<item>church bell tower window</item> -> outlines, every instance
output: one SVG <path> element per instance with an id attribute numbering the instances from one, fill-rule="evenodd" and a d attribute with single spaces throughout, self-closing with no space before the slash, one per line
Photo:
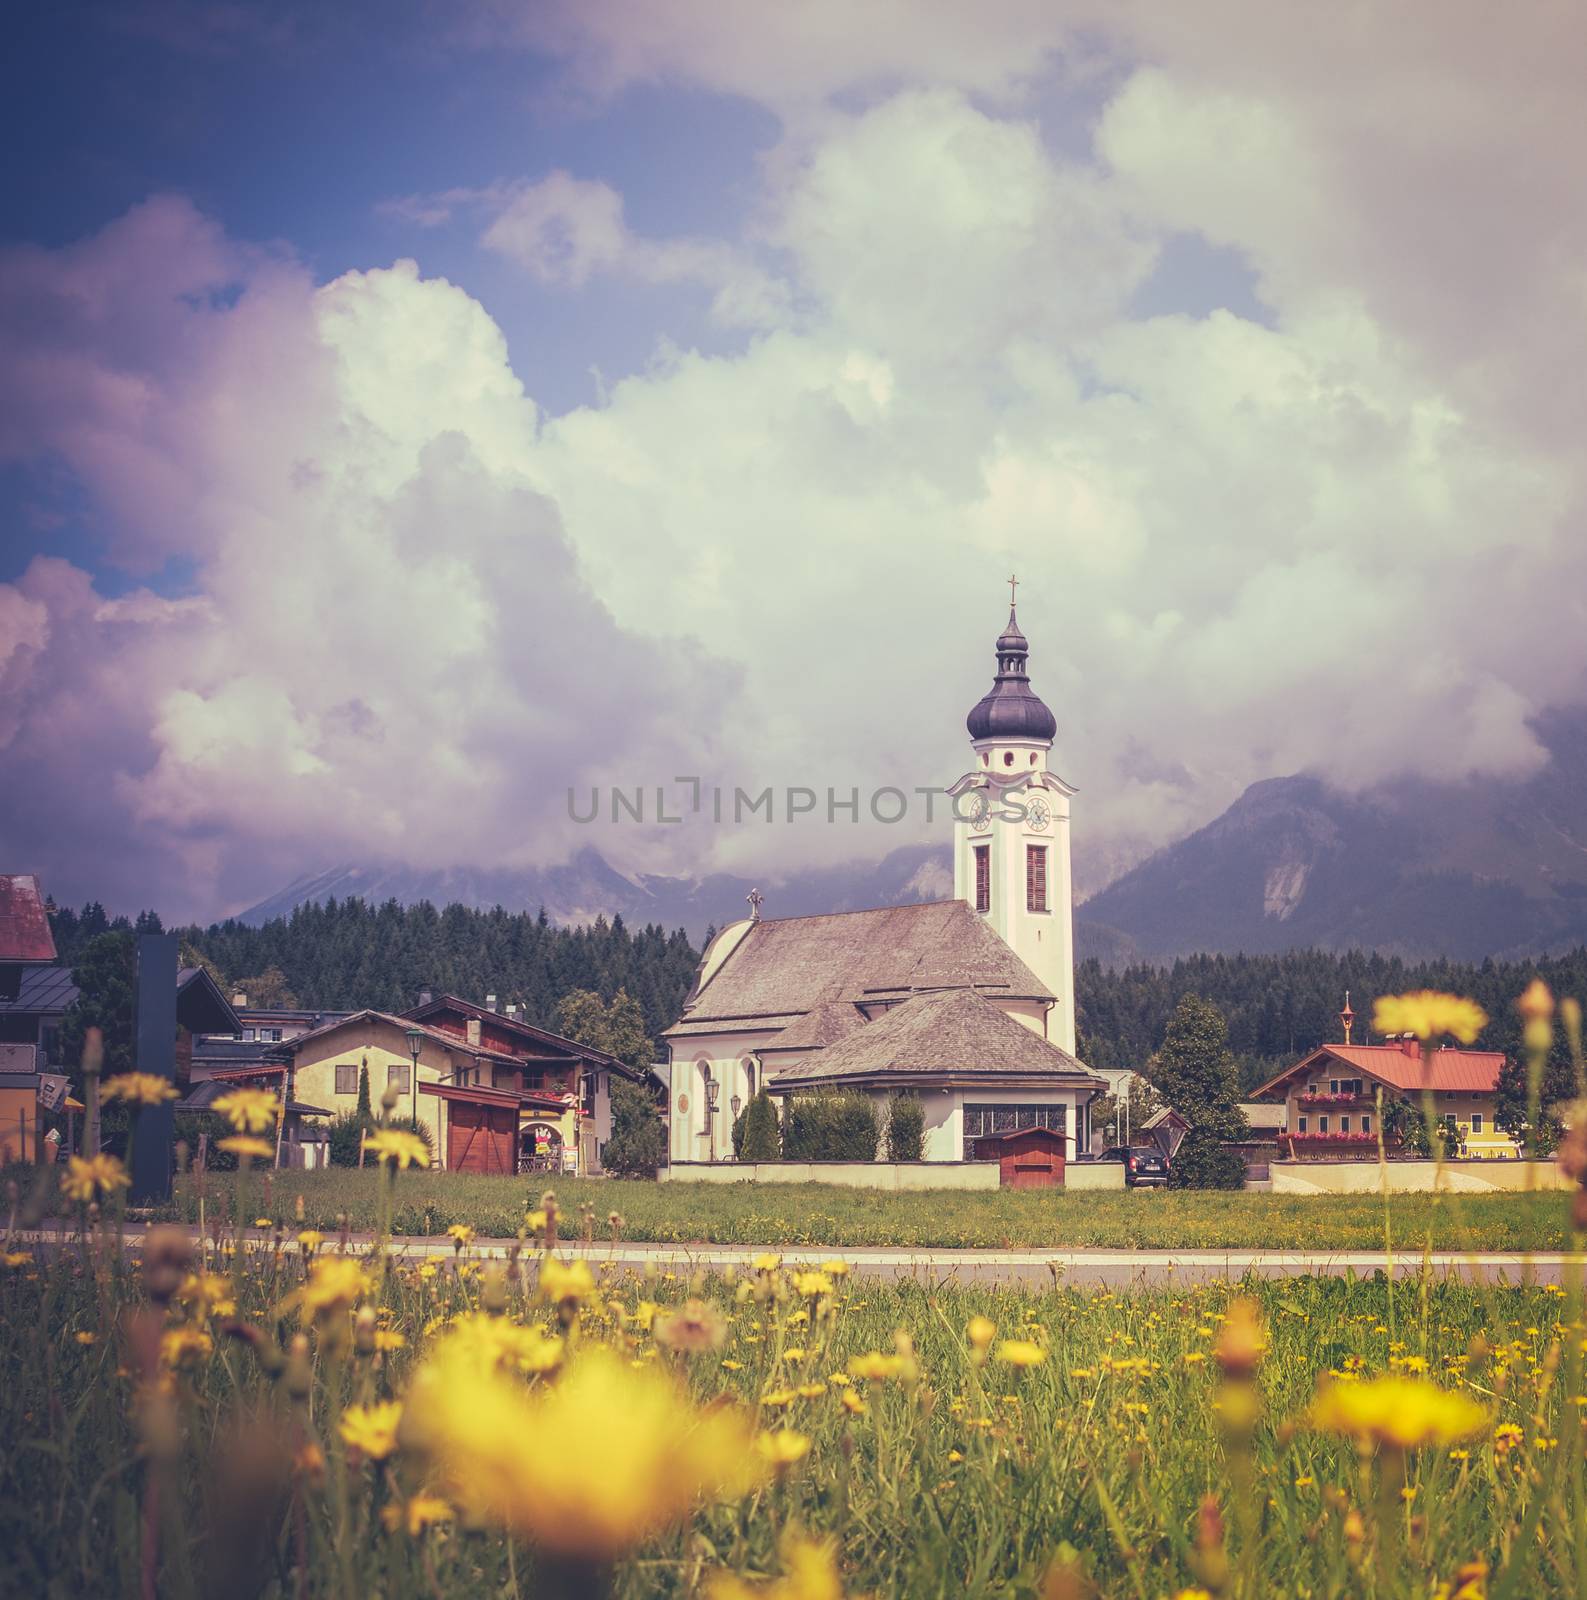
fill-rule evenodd
<path id="1" fill-rule="evenodd" d="M 987 843 L 973 846 L 975 869 L 975 909 L 979 912 L 989 912 L 991 908 L 990 903 L 990 847 Z"/>
<path id="2" fill-rule="evenodd" d="M 1048 897 L 1047 850 L 1046 846 L 1028 845 L 1026 850 L 1027 910 L 1031 912 L 1046 912 L 1048 908 Z"/>

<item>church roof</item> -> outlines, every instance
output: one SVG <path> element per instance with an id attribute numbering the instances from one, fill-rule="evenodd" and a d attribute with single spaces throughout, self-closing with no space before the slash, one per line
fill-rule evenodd
<path id="1" fill-rule="evenodd" d="M 973 707 L 966 720 L 967 729 L 973 741 L 1010 738 L 1052 741 L 1058 728 L 1053 714 L 1030 687 L 1026 671 L 1028 644 L 1011 609 L 1008 627 L 996 642 L 997 673 L 991 690 Z"/>
<path id="2" fill-rule="evenodd" d="M 797 1085 L 884 1079 L 935 1078 L 1039 1078 L 1104 1087 L 1103 1082 L 1065 1051 L 1046 1040 L 976 990 L 962 988 L 915 996 L 889 1009 L 883 1016 L 825 1049 L 813 1059 L 772 1076 L 767 1086 L 775 1092 Z"/>
<path id="3" fill-rule="evenodd" d="M 962 900 L 947 900 L 860 911 L 754 922 L 724 961 L 686 1005 L 680 1021 L 664 1036 L 681 1038 L 733 1026 L 785 1028 L 815 1008 L 832 1003 L 895 1000 L 920 991 L 977 988 L 1006 997 L 1051 1000 L 1053 994 L 1000 937 Z"/>
<path id="4" fill-rule="evenodd" d="M 867 1024 L 867 1019 L 860 1007 L 851 1001 L 820 1003 L 785 1027 L 763 1050 L 770 1051 L 823 1048 L 837 1042 Z"/>

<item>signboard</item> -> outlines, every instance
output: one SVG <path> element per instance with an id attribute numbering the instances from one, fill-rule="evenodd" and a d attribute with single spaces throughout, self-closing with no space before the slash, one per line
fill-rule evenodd
<path id="1" fill-rule="evenodd" d="M 41 1105 L 46 1111 L 57 1112 L 63 1108 L 67 1096 L 68 1079 L 64 1074 L 39 1073 L 38 1098 Z"/>

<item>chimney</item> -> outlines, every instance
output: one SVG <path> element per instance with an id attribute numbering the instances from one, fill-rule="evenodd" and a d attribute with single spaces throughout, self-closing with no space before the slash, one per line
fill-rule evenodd
<path id="1" fill-rule="evenodd" d="M 498 997 L 496 993 L 487 993 L 485 1000 L 485 1008 L 490 1011 L 494 1012 L 498 1010 Z"/>
<path id="2" fill-rule="evenodd" d="M 1413 1060 L 1420 1060 L 1422 1052 L 1420 1044 L 1415 1035 L 1407 1033 L 1401 1037 L 1401 1047 L 1404 1053 Z"/>
<path id="3" fill-rule="evenodd" d="M 231 1003 L 234 1008 L 246 1008 L 248 1002 L 246 993 L 240 990 L 233 992 L 231 999 Z"/>
<path id="4" fill-rule="evenodd" d="M 433 999 L 433 995 L 431 990 L 427 988 L 419 990 L 417 1000 L 417 1005 L 421 1007 L 429 1005 Z"/>
<path id="5" fill-rule="evenodd" d="M 466 1022 L 466 1044 L 477 1047 L 481 1045 L 482 1037 L 482 1026 L 479 1018 L 469 1018 Z"/>
<path id="6" fill-rule="evenodd" d="M 508 1019 L 515 1019 L 518 1009 L 517 1004 L 509 1002 L 505 1009 L 505 1014 Z"/>

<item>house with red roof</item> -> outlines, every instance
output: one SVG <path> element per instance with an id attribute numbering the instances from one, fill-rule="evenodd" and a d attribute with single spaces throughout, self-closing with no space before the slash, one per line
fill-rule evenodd
<path id="1" fill-rule="evenodd" d="M 1378 1094 L 1385 1104 L 1406 1099 L 1421 1108 L 1425 1089 L 1431 1092 L 1435 1119 L 1459 1135 L 1468 1159 L 1518 1159 L 1523 1152 L 1495 1123 L 1498 1079 L 1506 1059 L 1503 1052 L 1444 1047 L 1434 1051 L 1425 1064 L 1420 1042 L 1411 1036 L 1380 1044 L 1350 1043 L 1352 1015 L 1347 1002 L 1341 1018 L 1345 1025 L 1345 1042 L 1321 1046 L 1253 1092 L 1255 1100 L 1283 1100 L 1284 1120 L 1278 1135 L 1281 1152 L 1291 1159 L 1378 1159 Z M 1392 1135 L 1385 1140 L 1386 1153 L 1395 1154 L 1398 1143 Z"/>

